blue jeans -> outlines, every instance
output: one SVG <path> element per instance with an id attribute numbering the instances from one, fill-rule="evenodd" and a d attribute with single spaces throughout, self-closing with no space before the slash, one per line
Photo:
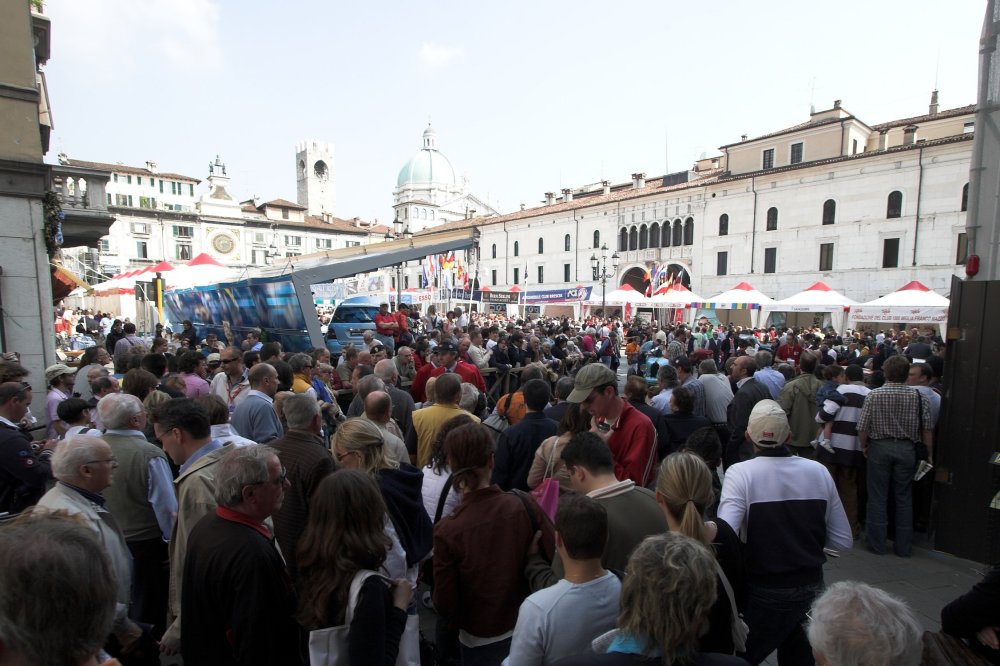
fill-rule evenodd
<path id="1" fill-rule="evenodd" d="M 895 527 L 894 552 L 901 557 L 911 556 L 913 528 L 912 485 L 917 466 L 915 444 L 910 440 L 883 439 L 869 441 L 867 472 L 867 487 L 868 499 L 866 517 L 866 536 L 869 549 L 878 554 L 885 553 L 887 530 L 887 507 L 890 479 L 892 483 L 895 504 Z"/>
<path id="2" fill-rule="evenodd" d="M 742 656 L 754 666 L 765 660 L 774 650 L 778 650 L 778 664 L 784 666 L 814 665 L 811 647 L 803 627 L 806 618 L 806 614 L 815 598 L 822 592 L 823 583 L 793 588 L 767 588 L 748 585 L 748 603 L 744 618 L 749 628 L 746 654 Z"/>
<path id="3" fill-rule="evenodd" d="M 394 339 L 392 335 L 382 335 L 375 332 L 374 336 L 377 341 L 383 344 L 386 348 L 388 353 L 387 356 L 391 357 L 394 353 L 395 348 L 395 344 Z"/>
<path id="4" fill-rule="evenodd" d="M 509 655 L 513 638 L 509 637 L 504 640 L 477 647 L 461 646 L 462 666 L 500 666 L 505 658 Z"/>

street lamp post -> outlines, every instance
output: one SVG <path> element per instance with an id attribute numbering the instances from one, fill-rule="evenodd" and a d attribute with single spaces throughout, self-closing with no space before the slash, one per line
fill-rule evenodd
<path id="1" fill-rule="evenodd" d="M 600 281 L 602 288 L 602 316 L 606 316 L 606 283 L 616 275 L 620 259 L 620 256 L 616 250 L 611 256 L 612 268 L 611 272 L 607 271 L 608 249 L 607 244 L 602 244 L 600 249 L 601 255 L 599 259 L 594 253 L 590 258 L 593 280 Z"/>
<path id="2" fill-rule="evenodd" d="M 410 230 L 408 225 L 404 226 L 404 224 L 399 218 L 397 211 L 393 224 L 393 233 L 387 233 L 385 237 L 386 241 L 401 238 L 407 240 L 411 239 L 413 235 Z M 403 264 L 401 262 L 396 265 L 396 289 L 397 297 L 395 309 L 398 311 L 402 303 L 402 296 L 401 294 L 403 286 L 402 275 Z"/>

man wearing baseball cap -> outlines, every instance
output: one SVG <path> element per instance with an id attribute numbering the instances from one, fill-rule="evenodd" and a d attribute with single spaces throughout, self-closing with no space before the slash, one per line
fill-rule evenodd
<path id="1" fill-rule="evenodd" d="M 57 412 L 58 404 L 71 397 L 75 378 L 76 370 L 58 362 L 46 368 L 44 374 L 48 389 L 46 397 L 45 409 L 48 426 L 46 433 L 46 439 L 54 439 L 62 437 L 70 425 L 59 419 Z"/>
<path id="2" fill-rule="evenodd" d="M 458 360 L 458 347 L 449 339 L 438 344 L 435 350 L 437 354 L 437 361 L 431 361 L 422 366 L 415 376 L 411 386 L 411 394 L 416 402 L 422 402 L 426 400 L 426 384 L 428 379 L 449 372 L 457 373 L 461 378 L 462 383 L 469 383 L 474 385 L 481 393 L 486 391 L 485 383 L 481 374 L 475 365 Z"/>
<path id="3" fill-rule="evenodd" d="M 753 444 L 755 457 L 727 468 L 717 515 L 737 531 L 745 545 L 748 598 L 745 619 L 750 629 L 745 658 L 752 664 L 759 664 L 777 649 L 780 663 L 812 663 L 811 648 L 802 626 L 812 602 L 823 590 L 824 547 L 840 551 L 853 546 L 852 532 L 832 478 L 824 466 L 817 462 L 793 455 L 786 445 L 792 435 L 786 414 L 777 402 L 766 398 L 753 406 L 745 435 Z"/>
<path id="4" fill-rule="evenodd" d="M 656 463 L 656 435 L 654 426 L 648 417 L 618 395 L 618 379 L 615 372 L 602 363 L 591 363 L 582 368 L 575 377 L 573 390 L 567 398 L 567 402 L 579 405 L 580 409 L 591 414 L 591 430 L 607 443 L 612 453 L 615 475 L 621 482 L 628 479 L 644 487 L 655 477 Z"/>

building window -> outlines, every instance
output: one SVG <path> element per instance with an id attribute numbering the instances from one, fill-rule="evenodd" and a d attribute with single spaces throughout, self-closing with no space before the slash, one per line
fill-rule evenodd
<path id="1" fill-rule="evenodd" d="M 178 238 L 193 238 L 194 232 L 194 227 L 190 226 L 186 226 L 174 225 L 172 229 L 173 229 L 173 237 Z"/>
<path id="2" fill-rule="evenodd" d="M 836 201 L 829 199 L 823 203 L 822 220 L 822 225 L 831 225 L 835 223 L 836 209 Z"/>
<path id="3" fill-rule="evenodd" d="M 962 189 L 960 211 L 965 213 L 968 209 L 969 183 L 966 183 Z"/>
<path id="4" fill-rule="evenodd" d="M 156 201 L 153 197 L 139 196 L 139 204 L 141 208 L 154 209 L 156 208 Z"/>
<path id="5" fill-rule="evenodd" d="M 362 243 L 359 241 L 345 241 L 345 247 L 359 247 Z"/>
<path id="6" fill-rule="evenodd" d="M 650 248 L 655 248 L 659 247 L 660 243 L 660 231 L 659 224 L 654 222 L 649 228 L 648 237 L 649 241 L 648 242 Z"/>
<path id="7" fill-rule="evenodd" d="M 902 211 L 902 193 L 899 191 L 892 191 L 887 198 L 887 211 L 886 215 L 887 219 L 900 218 Z"/>
<path id="8" fill-rule="evenodd" d="M 722 276 L 727 275 L 728 265 L 728 252 L 717 252 L 717 275 Z"/>
<path id="9" fill-rule="evenodd" d="M 127 184 L 131 184 L 132 183 L 132 179 L 131 175 L 127 175 L 126 178 L 126 182 Z"/>
<path id="10" fill-rule="evenodd" d="M 538 242 L 538 254 L 544 254 L 544 239 L 539 237 Z"/>
<path id="11" fill-rule="evenodd" d="M 564 238 L 564 251 L 571 251 L 571 236 L 567 233 Z"/>
<path id="12" fill-rule="evenodd" d="M 669 221 L 664 221 L 661 230 L 661 247 L 671 247 L 671 226 Z"/>
<path id="13" fill-rule="evenodd" d="M 882 268 L 897 268 L 899 265 L 899 258 L 900 238 L 886 238 L 883 242 L 883 249 Z"/>
<path id="14" fill-rule="evenodd" d="M 858 140 L 853 138 L 852 143 L 852 154 L 857 154 L 858 150 Z"/>
<path id="15" fill-rule="evenodd" d="M 516 285 L 519 284 L 520 280 L 520 271 L 519 267 L 514 267 L 513 272 L 514 278 L 512 283 Z"/>
<path id="16" fill-rule="evenodd" d="M 316 249 L 332 249 L 332 239 L 328 238 L 317 238 L 316 241 Z"/>
<path id="17" fill-rule="evenodd" d="M 190 260 L 192 257 L 192 247 L 190 243 L 177 243 L 175 247 L 175 258 L 179 260 Z"/>
<path id="18" fill-rule="evenodd" d="M 513 256 L 519 256 L 519 242 L 515 240 L 513 247 Z"/>
<path id="19" fill-rule="evenodd" d="M 600 230 L 595 230 L 593 234 L 593 248 L 600 248 Z"/>
<path id="20" fill-rule="evenodd" d="M 164 192 L 164 188 L 163 181 L 161 178 L 159 181 L 159 192 L 162 193 Z"/>
<path id="21" fill-rule="evenodd" d="M 544 281 L 544 266 L 537 266 L 537 284 L 542 284 Z"/>
<path id="22" fill-rule="evenodd" d="M 292 251 L 286 251 L 285 256 L 286 258 L 290 258 L 300 256 L 301 254 L 300 252 Z"/>
<path id="23" fill-rule="evenodd" d="M 719 228 L 718 235 L 723 236 L 728 235 L 729 229 L 729 218 L 728 214 L 721 214 L 719 220 Z"/>
<path id="24" fill-rule="evenodd" d="M 189 184 L 189 195 L 193 197 L 194 195 L 193 188 L 193 184 Z"/>
<path id="25" fill-rule="evenodd" d="M 683 225 L 681 219 L 676 219 L 673 224 L 672 237 L 672 245 L 676 247 L 682 245 Z"/>
<path id="26" fill-rule="evenodd" d="M 136 222 L 132 222 L 130 226 L 132 234 L 136 234 L 149 235 L 149 227 L 147 223 Z"/>
<path id="27" fill-rule="evenodd" d="M 111 253 L 110 240 L 105 238 L 99 239 L 99 249 L 98 247 L 100 253 L 109 254 Z"/>
<path id="28" fill-rule="evenodd" d="M 177 183 L 172 181 L 170 182 L 171 190 L 171 194 L 176 196 L 177 192 Z"/>
<path id="29" fill-rule="evenodd" d="M 117 183 L 119 181 L 119 177 L 117 173 L 116 173 L 114 174 L 113 175 L 113 181 Z"/>
<path id="30" fill-rule="evenodd" d="M 495 286 L 498 284 L 497 279 L 497 271 L 496 269 L 492 269 L 491 274 L 491 281 L 493 286 Z"/>
<path id="31" fill-rule="evenodd" d="M 639 240 L 638 249 L 643 250 L 648 247 L 648 229 L 644 223 L 639 229 Z"/>
<path id="32" fill-rule="evenodd" d="M 494 244 L 492 244 L 491 250 L 492 258 L 495 259 L 497 258 L 497 246 L 494 242 Z"/>
<path id="33" fill-rule="evenodd" d="M 766 231 L 774 231 L 778 229 L 778 210 L 775 206 L 768 209 L 766 216 Z"/>
<path id="34" fill-rule="evenodd" d="M 108 193 L 107 196 L 107 203 L 109 206 L 112 205 L 112 194 Z"/>
<path id="35" fill-rule="evenodd" d="M 138 259 L 148 259 L 148 246 L 146 241 L 136 241 L 136 254 Z"/>
<path id="36" fill-rule="evenodd" d="M 791 145 L 790 150 L 790 164 L 800 164 L 803 160 L 803 143 L 799 142 Z"/>
<path id="37" fill-rule="evenodd" d="M 764 273 L 775 273 L 776 271 L 777 248 L 765 248 L 764 257 Z"/>
<path id="38" fill-rule="evenodd" d="M 568 264 L 564 264 L 564 282 L 569 283 L 571 280 L 571 264 L 566 263 Z"/>
<path id="39" fill-rule="evenodd" d="M 763 151 L 762 168 L 766 170 L 773 168 L 774 164 L 774 149 L 767 149 Z"/>
<path id="40" fill-rule="evenodd" d="M 142 178 L 141 176 L 137 176 L 137 185 L 141 186 L 142 184 Z"/>
<path id="41" fill-rule="evenodd" d="M 956 264 L 963 265 L 965 264 L 968 257 L 968 240 L 966 232 L 958 233 L 956 259 Z"/>
<path id="42" fill-rule="evenodd" d="M 636 250 L 638 247 L 638 232 L 637 228 L 633 226 L 629 232 L 629 250 Z"/>
<path id="43" fill-rule="evenodd" d="M 294 236 L 284 235 L 284 246 L 300 247 L 302 244 L 302 237 Z"/>
<path id="44" fill-rule="evenodd" d="M 824 243 L 820 245 L 819 271 L 833 271 L 834 243 Z"/>
<path id="45" fill-rule="evenodd" d="M 619 238 L 619 251 L 626 251 L 628 248 L 628 233 L 627 229 L 623 227 L 620 231 Z"/>
<path id="46" fill-rule="evenodd" d="M 289 219 L 289 212 L 288 208 L 282 207 L 281 209 L 281 213 L 282 219 L 286 220 Z"/>
<path id="47" fill-rule="evenodd" d="M 693 245 L 694 223 L 693 218 L 689 217 L 684 221 L 683 236 L 683 244 L 687 246 Z"/>

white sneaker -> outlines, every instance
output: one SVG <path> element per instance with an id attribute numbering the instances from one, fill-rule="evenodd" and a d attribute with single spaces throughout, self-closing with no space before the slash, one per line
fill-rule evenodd
<path id="1" fill-rule="evenodd" d="M 823 439 L 818 442 L 819 446 L 831 454 L 835 454 L 834 448 L 832 445 L 831 440 L 827 439 Z"/>

